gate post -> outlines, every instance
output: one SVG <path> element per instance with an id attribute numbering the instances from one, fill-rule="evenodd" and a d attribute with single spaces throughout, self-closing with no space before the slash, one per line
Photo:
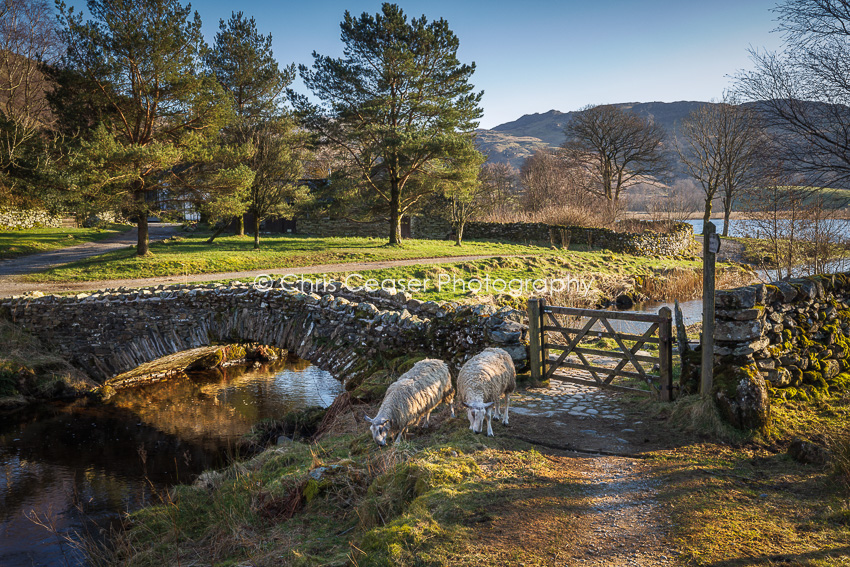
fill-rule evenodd
<path id="1" fill-rule="evenodd" d="M 539 298 L 529 298 L 528 302 L 529 334 L 529 361 L 531 372 L 532 380 L 540 382 L 545 374 L 545 370 L 543 358 L 542 340 L 543 336 L 542 327 L 542 311 L 545 304 L 543 300 Z"/>
<path id="2" fill-rule="evenodd" d="M 659 315 L 664 319 L 659 326 L 659 365 L 660 387 L 660 397 L 661 401 L 673 401 L 672 362 L 672 314 L 670 308 L 665 306 L 659 310 Z"/>

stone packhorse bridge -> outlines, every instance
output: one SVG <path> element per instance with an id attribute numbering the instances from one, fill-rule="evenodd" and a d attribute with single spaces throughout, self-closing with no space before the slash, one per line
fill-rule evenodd
<path id="1" fill-rule="evenodd" d="M 464 306 L 441 302 L 421 302 L 402 292 L 394 294 L 383 289 L 362 294 L 331 287 L 310 293 L 295 289 L 258 290 L 252 285 L 238 282 L 227 286 L 216 284 L 199 286 L 181 285 L 134 290 L 105 291 L 74 296 L 17 297 L 0 301 L 0 313 L 56 350 L 99 382 L 153 360 L 189 349 L 220 343 L 253 342 L 275 346 L 289 351 L 344 379 L 359 361 L 371 362 L 418 351 L 451 363 L 456 369 L 470 356 L 491 345 L 507 349 L 520 371 L 528 367 L 527 332 L 523 312 L 484 305 Z"/>

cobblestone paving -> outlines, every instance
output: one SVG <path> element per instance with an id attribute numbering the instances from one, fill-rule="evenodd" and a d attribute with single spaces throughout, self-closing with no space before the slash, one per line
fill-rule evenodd
<path id="1" fill-rule="evenodd" d="M 553 417 L 559 413 L 565 413 L 578 418 L 600 418 L 614 420 L 625 419 L 614 394 L 598 388 L 570 383 L 553 379 L 547 388 L 533 388 L 514 396 L 513 401 L 517 407 L 516 413 L 527 415 L 536 415 L 542 417 Z"/>
<path id="2" fill-rule="evenodd" d="M 526 437 L 590 451 L 630 452 L 637 449 L 644 439 L 641 432 L 643 421 L 627 415 L 620 393 L 558 380 L 553 378 L 548 387 L 532 388 L 512 394 L 510 414 L 519 418 L 516 431 Z M 535 431 L 534 423 L 545 424 L 546 431 Z M 571 370 L 571 374 L 578 377 L 583 371 Z M 590 379 L 589 375 L 583 375 L 583 379 Z"/>

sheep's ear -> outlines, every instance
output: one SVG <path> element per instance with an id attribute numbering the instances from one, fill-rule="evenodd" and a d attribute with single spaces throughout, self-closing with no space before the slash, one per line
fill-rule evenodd
<path id="1" fill-rule="evenodd" d="M 483 404 L 483 408 L 481 409 L 486 409 L 494 405 L 495 402 L 491 402 Z"/>
<path id="2" fill-rule="evenodd" d="M 470 407 L 466 402 L 461 402 L 464 407 L 469 408 L 471 409 L 471 405 Z"/>
<path id="3" fill-rule="evenodd" d="M 368 415 L 364 413 L 364 419 L 371 424 L 372 423 L 374 423 L 373 419 L 368 416 Z"/>

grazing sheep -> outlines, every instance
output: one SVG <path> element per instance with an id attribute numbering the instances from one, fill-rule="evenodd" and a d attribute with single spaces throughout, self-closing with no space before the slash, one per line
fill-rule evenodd
<path id="1" fill-rule="evenodd" d="M 460 402 L 466 407 L 471 429 L 474 433 L 481 433 L 484 418 L 487 417 L 487 436 L 493 436 L 491 422 L 493 411 L 491 406 L 496 405 L 495 417 L 500 418 L 500 398 L 504 394 L 505 403 L 503 425 L 509 425 L 508 416 L 510 393 L 514 391 L 516 384 L 516 374 L 513 362 L 509 354 L 501 348 L 488 348 L 466 362 L 461 369 L 457 381 L 457 392 Z"/>
<path id="2" fill-rule="evenodd" d="M 423 415 L 428 426 L 431 412 L 442 402 L 448 403 L 454 418 L 453 393 L 449 368 L 444 361 L 433 359 L 425 359 L 418 362 L 395 382 L 389 386 L 377 414 L 374 418 L 364 416 L 369 423 L 373 438 L 380 447 L 386 445 L 386 439 L 391 431 L 398 431 L 395 442 L 399 441 L 408 426 L 420 422 Z"/>

